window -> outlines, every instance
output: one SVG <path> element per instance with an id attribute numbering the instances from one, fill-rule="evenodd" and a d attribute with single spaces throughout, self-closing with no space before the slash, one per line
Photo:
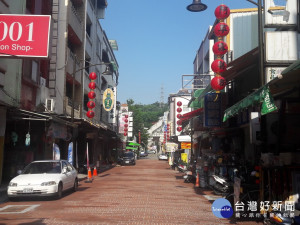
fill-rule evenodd
<path id="1" fill-rule="evenodd" d="M 32 80 L 33 82 L 37 83 L 39 76 L 39 72 L 38 74 L 39 69 L 39 65 L 37 61 L 26 59 L 24 59 L 23 62 L 23 76 L 27 78 L 28 79 Z"/>

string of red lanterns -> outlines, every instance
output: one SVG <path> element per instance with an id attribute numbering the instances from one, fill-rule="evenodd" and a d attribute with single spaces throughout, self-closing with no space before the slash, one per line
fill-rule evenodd
<path id="1" fill-rule="evenodd" d="M 212 49 L 217 58 L 212 62 L 211 67 L 214 73 L 215 73 L 215 77 L 211 80 L 211 87 L 218 93 L 225 88 L 226 84 L 226 82 L 225 78 L 220 75 L 227 70 L 227 66 L 226 62 L 222 59 L 224 54 L 228 51 L 228 47 L 227 45 L 223 40 L 224 37 L 228 34 L 230 30 L 227 24 L 225 22 L 224 24 L 224 19 L 228 18 L 230 14 L 230 10 L 226 5 L 222 4 L 215 9 L 215 16 L 219 21 L 220 22 L 215 25 L 214 30 L 214 34 L 218 37 L 218 41 L 214 44 Z"/>
<path id="2" fill-rule="evenodd" d="M 94 89 L 96 88 L 96 84 L 95 81 L 97 78 L 97 76 L 95 72 L 91 72 L 89 75 L 89 77 L 91 80 L 89 84 L 90 92 L 88 94 L 89 102 L 88 100 L 87 106 L 89 109 L 87 113 L 86 114 L 88 118 L 92 118 L 96 115 L 95 114 L 93 110 L 95 108 L 95 104 L 94 100 L 96 96 Z"/>

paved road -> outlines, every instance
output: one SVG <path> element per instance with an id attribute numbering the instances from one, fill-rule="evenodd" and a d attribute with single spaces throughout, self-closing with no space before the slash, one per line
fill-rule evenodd
<path id="1" fill-rule="evenodd" d="M 74 193 L 66 193 L 61 200 L 27 200 L 8 202 L 0 204 L 0 225 L 9 224 L 77 224 L 126 224 L 130 225 L 137 224 L 155 224 L 159 225 L 170 224 L 202 224 L 206 225 L 219 224 L 227 224 L 236 223 L 233 220 L 219 219 L 212 214 L 211 209 L 211 201 L 207 200 L 213 197 L 209 191 L 203 191 L 192 184 L 183 183 L 182 174 L 169 168 L 167 161 L 159 161 L 155 155 L 138 160 L 136 166 L 117 166 L 111 169 L 101 173 L 90 183 L 80 182 L 79 190 Z M 255 222 L 240 222 L 236 224 L 259 224 Z"/>

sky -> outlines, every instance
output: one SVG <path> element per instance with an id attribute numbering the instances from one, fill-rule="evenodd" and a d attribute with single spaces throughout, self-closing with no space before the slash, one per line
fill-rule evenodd
<path id="1" fill-rule="evenodd" d="M 178 92 L 182 87 L 182 75 L 189 75 L 193 74 L 193 62 L 197 51 L 208 30 L 209 26 L 214 24 L 215 18 L 214 12 L 216 7 L 221 4 L 227 5 L 230 9 L 251 8 L 256 8 L 256 6 L 246 0 L 202 0 L 201 2 L 208 6 L 206 10 L 202 12 L 190 12 L 185 8 L 194 1 L 190 0 L 108 0 L 108 5 L 106 9 L 105 18 L 100 20 L 101 25 L 105 31 L 108 39 L 116 40 L 118 45 L 118 51 L 114 51 L 119 67 L 119 83 L 117 87 L 117 100 L 123 104 L 129 99 L 133 99 L 135 104 L 150 104 L 161 101 L 162 95 L 166 104 L 169 94 Z"/>

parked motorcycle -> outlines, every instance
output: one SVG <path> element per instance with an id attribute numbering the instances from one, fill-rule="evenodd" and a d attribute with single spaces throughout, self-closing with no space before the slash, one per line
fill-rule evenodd
<path id="1" fill-rule="evenodd" d="M 289 214 L 287 213 L 286 213 L 282 210 L 275 210 L 277 211 L 272 211 L 267 218 L 264 219 L 264 224 L 267 225 L 291 225 L 295 224 L 293 218 L 286 216 Z"/>

